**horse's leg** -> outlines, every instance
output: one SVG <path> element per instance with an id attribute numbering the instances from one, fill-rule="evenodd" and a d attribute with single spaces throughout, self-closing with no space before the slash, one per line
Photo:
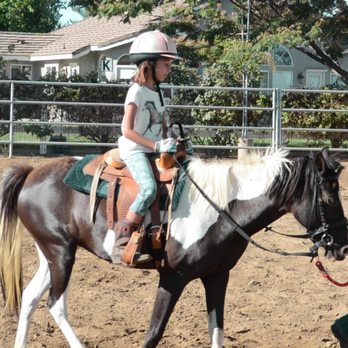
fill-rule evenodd
<path id="1" fill-rule="evenodd" d="M 229 278 L 229 271 L 221 273 L 210 275 L 201 279 L 203 283 L 205 288 L 207 309 L 208 312 L 209 334 L 211 341 L 211 348 L 222 348 L 223 346 L 224 334 L 223 330 L 224 312 L 224 307 L 226 290 Z"/>
<path id="2" fill-rule="evenodd" d="M 167 323 L 172 312 L 181 294 L 187 283 L 187 281 L 185 281 L 179 276 L 173 275 L 171 276 L 160 276 L 160 281 L 154 305 L 149 329 L 148 334 L 143 346 L 145 348 L 152 348 L 156 347 L 162 337 L 164 331 Z"/>
<path id="3" fill-rule="evenodd" d="M 68 321 L 67 302 L 68 286 L 71 273 L 75 260 L 76 245 L 70 245 L 68 246 L 55 246 L 55 259 L 50 261 L 49 266 L 51 274 L 51 282 L 52 286 L 50 290 L 48 301 L 48 306 L 51 314 L 71 347 L 77 348 L 84 347 L 74 332 Z"/>
<path id="4" fill-rule="evenodd" d="M 36 245 L 39 257 L 39 267 L 35 275 L 30 282 L 24 291 L 23 290 L 22 300 L 16 337 L 14 348 L 18 348 L 25 347 L 26 345 L 29 326 L 30 320 L 40 300 L 44 293 L 48 290 L 50 283 L 50 275 L 49 270 L 48 263 L 46 259 L 40 249 Z"/>
<path id="5" fill-rule="evenodd" d="M 68 319 L 67 304 L 67 300 L 68 286 L 65 291 L 60 297 L 56 303 L 50 308 L 50 312 L 67 340 L 70 346 L 74 348 L 82 348 L 83 346 L 69 323 Z"/>

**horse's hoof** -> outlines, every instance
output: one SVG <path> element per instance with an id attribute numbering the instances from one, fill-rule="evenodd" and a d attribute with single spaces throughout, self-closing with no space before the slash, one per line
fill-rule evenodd
<path id="1" fill-rule="evenodd" d="M 121 259 L 122 255 L 122 251 L 118 249 L 114 248 L 112 255 L 110 256 L 111 258 L 112 263 L 118 265 L 119 265 L 123 263 Z"/>

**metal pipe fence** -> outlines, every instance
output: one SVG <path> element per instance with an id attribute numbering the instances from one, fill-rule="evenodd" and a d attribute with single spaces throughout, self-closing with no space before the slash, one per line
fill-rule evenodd
<path id="1" fill-rule="evenodd" d="M 315 107 L 286 107 L 286 98 L 290 95 L 330 95 L 348 96 L 348 90 L 323 90 L 225 87 L 187 86 L 162 85 L 166 106 L 174 120 L 180 119 L 189 135 L 193 138 L 194 148 L 198 150 L 207 150 L 226 151 L 243 148 L 264 148 L 265 146 L 282 147 L 292 151 L 318 150 L 335 135 L 341 145 L 337 147 L 330 146 L 334 151 L 348 152 L 348 127 L 336 128 L 314 127 L 284 126 L 282 120 L 286 115 L 291 114 L 296 124 L 296 115 L 312 115 L 321 114 L 326 115 L 333 114 L 348 118 L 348 109 L 346 104 L 329 108 Z M 96 151 L 117 146 L 117 139 L 120 134 L 124 97 L 129 86 L 128 84 L 79 83 L 63 82 L 29 81 L 0 80 L 0 148 L 3 155 L 11 157 L 29 148 L 34 155 L 36 150 L 41 155 L 47 155 L 49 147 L 53 154 L 67 153 L 67 149 L 80 148 L 88 148 L 88 151 Z M 91 98 L 87 101 L 56 100 L 52 98 L 53 91 L 60 88 L 62 92 L 72 89 L 92 88 L 96 90 L 111 88 L 119 90 L 119 94 L 115 101 L 101 102 Z M 238 138 L 246 135 L 246 142 L 220 141 L 233 134 Z M 91 117 L 87 120 L 82 117 L 72 117 L 77 110 L 83 114 L 84 110 Z M 243 105 L 245 92 L 249 94 L 248 105 Z M 33 133 L 33 128 L 38 132 L 45 129 L 48 133 L 39 135 Z M 97 119 L 101 108 L 105 109 L 101 120 Z M 220 100 L 229 100 L 231 105 L 223 105 Z M 261 105 L 257 102 L 262 98 L 267 101 Z M 27 91 L 33 89 L 33 94 L 28 96 Z M 195 95 L 189 100 L 190 93 Z M 208 98 L 197 98 L 198 95 Z M 111 119 L 107 113 L 113 114 Z M 209 100 L 215 101 L 209 104 Z"/>

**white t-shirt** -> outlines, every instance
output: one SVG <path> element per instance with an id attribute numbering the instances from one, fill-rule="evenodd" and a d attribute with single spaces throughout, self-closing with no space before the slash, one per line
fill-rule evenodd
<path id="1" fill-rule="evenodd" d="M 125 110 L 129 103 L 134 103 L 137 107 L 137 111 L 134 124 L 134 130 L 145 137 L 155 141 L 162 139 L 163 127 L 163 120 L 166 116 L 165 107 L 161 105 L 160 98 L 158 92 L 150 89 L 144 86 L 134 83 L 128 90 L 125 102 Z M 125 137 L 122 135 L 118 141 L 119 150 L 121 159 L 126 159 L 135 152 L 144 152 L 149 153 L 154 152 L 153 150 L 138 144 Z M 122 124 L 122 134 L 124 131 L 124 118 Z"/>

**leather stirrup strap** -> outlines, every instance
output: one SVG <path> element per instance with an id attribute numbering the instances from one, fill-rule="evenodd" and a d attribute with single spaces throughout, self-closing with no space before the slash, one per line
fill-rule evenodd
<path id="1" fill-rule="evenodd" d="M 92 185 L 91 183 L 90 199 L 89 203 L 90 211 L 90 222 L 93 223 L 94 213 L 98 186 L 100 177 L 101 174 L 107 165 L 103 160 L 98 166 L 95 171 L 93 178 Z"/>
<path id="2" fill-rule="evenodd" d="M 123 264 L 129 267 L 135 267 L 137 262 L 136 258 L 137 252 L 139 252 L 141 249 L 142 244 L 143 240 L 143 232 L 141 233 L 137 231 L 133 232 L 127 245 L 124 250 L 122 257 L 121 255 L 121 260 Z"/>
<path id="3" fill-rule="evenodd" d="M 166 241 L 169 239 L 170 234 L 170 230 L 172 215 L 172 206 L 174 191 L 177 183 L 178 175 L 178 170 L 176 167 L 176 170 L 174 174 L 173 175 L 173 179 L 168 196 L 169 201 L 168 204 L 168 220 L 167 224 Z"/>
<path id="4" fill-rule="evenodd" d="M 114 225 L 114 220 L 115 222 L 114 216 L 115 196 L 117 180 L 117 177 L 111 177 L 109 183 L 108 187 L 107 204 L 106 203 L 107 207 L 106 206 L 107 212 L 107 221 L 108 227 L 109 229 L 113 229 Z"/>

